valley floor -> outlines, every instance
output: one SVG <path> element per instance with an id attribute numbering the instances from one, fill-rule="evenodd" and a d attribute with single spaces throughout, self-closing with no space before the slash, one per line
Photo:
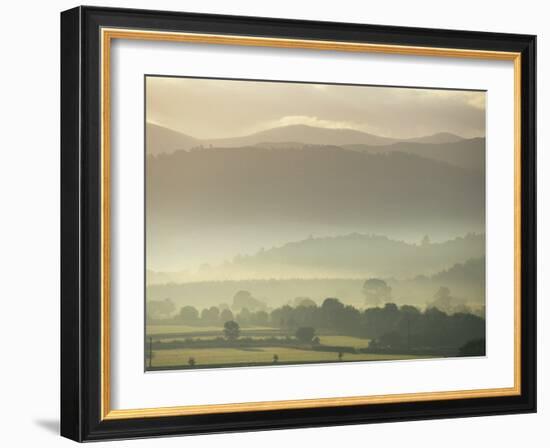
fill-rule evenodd
<path id="1" fill-rule="evenodd" d="M 288 346 L 288 343 L 278 345 L 272 341 L 266 342 L 265 346 L 255 344 L 251 346 L 243 343 L 240 347 L 238 340 L 233 347 L 220 347 L 219 339 L 223 334 L 220 327 L 199 327 L 172 325 L 150 325 L 147 329 L 146 355 L 150 349 L 153 353 L 152 360 L 146 359 L 146 370 L 159 370 L 192 369 L 222 367 L 255 366 L 363 361 L 401 360 L 433 357 L 431 355 L 413 354 L 408 353 L 394 354 L 365 353 L 361 350 L 368 348 L 369 340 L 348 336 L 324 334 L 319 336 L 320 344 L 317 348 L 305 346 Z M 285 331 L 267 327 L 249 327 L 242 330 L 241 337 L 253 341 L 267 337 L 285 337 Z M 176 349 L 173 345 L 180 345 Z"/>

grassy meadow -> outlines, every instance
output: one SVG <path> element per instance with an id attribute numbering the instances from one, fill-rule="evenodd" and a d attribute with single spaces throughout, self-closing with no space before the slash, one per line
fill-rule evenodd
<path id="1" fill-rule="evenodd" d="M 257 341 L 260 345 L 249 346 L 245 343 L 232 347 L 219 347 L 223 334 L 223 327 L 211 326 L 167 325 L 147 325 L 147 340 L 145 346 L 147 352 L 152 349 L 152 360 L 149 360 L 149 353 L 146 353 L 146 370 L 190 369 L 218 367 L 271 365 L 284 364 L 301 364 L 327 362 L 371 361 L 404 359 L 425 358 L 430 356 L 406 353 L 394 354 L 363 353 L 359 351 L 368 348 L 370 340 L 363 338 L 330 334 L 319 334 L 319 345 L 314 347 L 307 344 L 300 344 L 293 342 L 288 333 L 280 329 L 258 326 L 241 328 L 240 338 L 253 344 Z M 265 346 L 260 343 L 268 338 Z M 174 344 L 181 346 L 173 349 Z M 280 340 L 279 346 L 274 340 Z"/>
<path id="2" fill-rule="evenodd" d="M 340 361 L 336 352 L 319 352 L 282 347 L 261 347 L 263 348 L 240 349 L 228 348 L 206 349 L 170 349 L 156 352 L 151 370 L 158 368 L 165 370 L 170 368 L 179 369 L 192 368 L 187 364 L 190 357 L 195 359 L 197 364 L 193 368 L 226 366 L 275 365 L 273 358 L 274 353 L 279 356 L 278 364 L 299 364 L 325 362 L 368 361 L 397 360 L 423 358 L 427 356 L 410 355 L 380 354 L 363 353 L 359 354 L 345 354 Z"/>

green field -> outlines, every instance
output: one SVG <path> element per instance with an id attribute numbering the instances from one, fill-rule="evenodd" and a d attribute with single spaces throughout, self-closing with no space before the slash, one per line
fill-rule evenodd
<path id="1" fill-rule="evenodd" d="M 355 349 L 360 349 L 367 348 L 370 340 L 348 336 L 330 335 L 320 336 L 320 343 L 323 345 L 335 347 L 349 347 Z M 154 341 L 170 342 L 173 341 L 185 341 L 186 338 L 198 339 L 202 341 L 207 340 L 214 340 L 219 338 L 224 335 L 222 332 L 218 332 L 210 334 L 197 334 L 197 332 L 191 333 L 177 333 L 169 334 L 165 333 L 154 336 Z M 265 334 L 260 334 L 253 330 L 248 331 L 242 331 L 241 336 L 254 339 L 259 339 L 265 337 Z M 285 336 L 283 334 L 273 334 L 280 338 Z"/>
<path id="2" fill-rule="evenodd" d="M 213 340 L 224 336 L 223 327 L 206 326 L 170 325 L 148 325 L 146 329 L 147 331 L 147 337 L 152 337 L 155 342 L 185 341 L 186 339 L 201 340 Z M 257 327 L 245 327 L 241 329 L 241 337 L 252 338 L 279 337 L 283 337 L 287 334 L 278 329 L 267 327 Z"/>
<path id="3" fill-rule="evenodd" d="M 349 353 L 369 347 L 369 340 L 350 336 L 320 334 L 320 346 L 326 346 L 325 351 L 310 349 L 306 347 L 292 347 L 282 341 L 280 346 L 274 345 L 273 341 L 266 342 L 267 346 L 220 347 L 216 339 L 224 336 L 222 327 L 174 325 L 147 325 L 147 336 L 151 336 L 154 342 L 165 342 L 178 341 L 185 343 L 186 338 L 196 341 L 212 341 L 213 347 L 206 347 L 158 348 L 157 345 L 153 351 L 152 369 L 171 369 L 197 368 L 213 366 L 273 365 L 274 354 L 278 356 L 277 364 L 327 362 L 366 361 L 419 358 L 424 356 L 404 354 Z M 260 339 L 270 337 L 284 338 L 289 334 L 279 329 L 267 327 L 243 327 L 240 334 L 241 338 Z M 189 364 L 189 358 L 194 359 L 194 367 Z M 338 349 L 343 351 L 341 360 L 339 357 Z"/>
<path id="4" fill-rule="evenodd" d="M 156 337 L 169 337 L 171 336 L 180 338 L 191 337 L 204 337 L 206 336 L 219 337 L 223 336 L 223 326 L 200 326 L 178 325 L 146 325 L 146 335 Z M 241 336 L 261 336 L 280 335 L 284 333 L 281 330 L 270 327 L 264 327 L 253 326 L 249 327 L 241 327 Z"/>
<path id="5" fill-rule="evenodd" d="M 238 348 L 180 349 L 159 350 L 154 352 L 152 368 L 161 368 L 176 367 L 183 368 L 189 367 L 188 362 L 189 358 L 194 358 L 196 363 L 194 368 L 217 365 L 239 365 L 272 364 L 274 354 L 279 355 L 278 364 L 295 363 L 334 362 L 338 361 L 338 354 L 334 352 L 323 352 L 282 347 L 263 347 L 261 348 L 239 349 Z M 419 358 L 419 356 L 411 355 L 356 354 L 345 353 L 341 361 L 367 361 L 399 359 L 410 359 Z"/>
<path id="6" fill-rule="evenodd" d="M 200 326 L 178 325 L 146 325 L 146 332 L 149 336 L 158 334 L 179 333 L 185 333 L 208 332 L 218 332 L 221 334 L 223 329 L 222 326 Z"/>
<path id="7" fill-rule="evenodd" d="M 330 335 L 320 335 L 320 343 L 324 345 L 333 346 L 341 346 L 352 347 L 356 349 L 367 348 L 369 344 L 370 340 L 366 339 L 358 338 L 350 336 Z"/>

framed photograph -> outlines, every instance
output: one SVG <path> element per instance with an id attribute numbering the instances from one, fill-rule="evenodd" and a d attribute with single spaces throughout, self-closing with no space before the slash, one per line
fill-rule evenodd
<path id="1" fill-rule="evenodd" d="M 61 229 L 62 235 L 61 434 L 76 441 L 536 412 L 536 349 L 535 36 L 88 7 L 80 7 L 61 13 Z"/>

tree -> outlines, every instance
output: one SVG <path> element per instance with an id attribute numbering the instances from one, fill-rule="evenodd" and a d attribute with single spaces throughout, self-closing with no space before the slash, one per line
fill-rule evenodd
<path id="1" fill-rule="evenodd" d="M 228 309 L 224 309 L 221 311 L 220 318 L 221 322 L 223 322 L 232 321 L 234 318 L 233 313 Z"/>
<path id="2" fill-rule="evenodd" d="M 211 306 L 213 307 L 203 309 L 201 313 L 201 319 L 205 325 L 216 325 L 219 321 L 220 317 L 220 313 L 218 308 L 214 306 Z"/>
<path id="3" fill-rule="evenodd" d="M 168 298 L 161 301 L 153 300 L 147 302 L 147 316 L 149 320 L 162 319 L 169 318 L 172 313 L 176 310 L 174 303 Z"/>
<path id="4" fill-rule="evenodd" d="M 180 312 L 177 319 L 183 323 L 194 325 L 198 324 L 199 315 L 198 310 L 195 308 L 191 306 L 185 306 L 180 309 Z"/>
<path id="5" fill-rule="evenodd" d="M 433 297 L 433 301 L 427 303 L 427 308 L 436 308 L 448 314 L 453 314 L 459 312 L 470 312 L 469 308 L 466 305 L 465 300 L 454 297 L 448 287 L 442 286 L 438 290 Z"/>
<path id="6" fill-rule="evenodd" d="M 267 308 L 266 304 L 259 300 L 253 297 L 249 291 L 244 290 L 240 290 L 234 295 L 232 307 L 233 311 L 237 312 L 246 307 L 249 311 L 254 312 L 260 310 L 264 310 Z"/>
<path id="7" fill-rule="evenodd" d="M 153 338 L 151 337 L 149 337 L 149 343 L 145 353 L 145 357 L 147 362 L 148 362 L 148 367 L 151 368 L 152 366 L 152 361 L 154 357 L 153 346 Z"/>
<path id="8" fill-rule="evenodd" d="M 291 329 L 291 325 L 293 318 L 294 308 L 287 305 L 285 305 L 280 308 L 275 309 L 271 313 L 271 321 L 274 325 L 278 326 L 282 329 Z"/>
<path id="9" fill-rule="evenodd" d="M 439 310 L 447 313 L 451 309 L 452 305 L 451 303 L 453 299 L 451 295 L 449 287 L 442 286 L 444 287 L 440 287 L 433 297 L 434 301 L 427 304 L 427 308 L 434 307 L 439 309 Z"/>
<path id="10" fill-rule="evenodd" d="M 263 326 L 267 326 L 269 322 L 269 314 L 265 311 L 258 311 L 251 316 L 250 323 L 254 325 Z"/>
<path id="11" fill-rule="evenodd" d="M 294 306 L 297 307 L 301 306 L 304 307 L 315 307 L 318 305 L 313 300 L 308 297 L 296 297 L 294 300 Z"/>
<path id="12" fill-rule="evenodd" d="M 420 316 L 421 313 L 419 309 L 413 306 L 409 305 L 401 305 L 400 310 L 405 316 L 409 317 L 416 317 Z"/>
<path id="13" fill-rule="evenodd" d="M 347 315 L 344 304 L 340 300 L 336 298 L 328 298 L 323 301 L 321 306 L 322 322 L 323 327 L 328 328 L 335 330 L 338 330 L 342 325 L 346 319 L 345 316 Z"/>
<path id="14" fill-rule="evenodd" d="M 331 312 L 339 311 L 344 308 L 344 306 L 340 301 L 339 299 L 335 298 L 326 298 L 323 302 L 321 307 L 324 311 Z"/>
<path id="15" fill-rule="evenodd" d="M 391 298 L 391 288 L 384 280 L 375 278 L 370 279 L 366 280 L 363 286 L 363 293 L 365 297 L 365 304 L 368 306 L 379 306 L 381 303 L 389 301 Z"/>
<path id="16" fill-rule="evenodd" d="M 244 307 L 240 311 L 235 318 L 235 319 L 240 325 L 244 326 L 249 325 L 252 314 L 248 309 L 248 308 Z"/>
<path id="17" fill-rule="evenodd" d="M 194 357 L 189 357 L 188 362 L 189 366 L 193 367 L 194 366 L 196 365 L 196 361 Z"/>
<path id="18" fill-rule="evenodd" d="M 486 343 L 484 338 L 480 338 L 478 339 L 470 340 L 460 347 L 459 352 L 459 356 L 484 356 L 486 352 L 485 347 Z"/>
<path id="19" fill-rule="evenodd" d="M 315 335 L 315 329 L 312 327 L 301 327 L 299 328 L 298 328 L 295 334 L 296 338 L 301 343 L 307 344 L 312 343 L 312 341 Z"/>
<path id="20" fill-rule="evenodd" d="M 234 341 L 238 339 L 240 335 L 240 328 L 238 323 L 232 320 L 230 321 L 225 322 L 224 327 L 224 334 L 226 338 L 230 341 Z"/>
<path id="21" fill-rule="evenodd" d="M 431 244 L 431 243 L 430 239 L 428 235 L 426 235 L 422 238 L 421 245 L 422 246 L 427 246 Z"/>
<path id="22" fill-rule="evenodd" d="M 376 339 L 388 332 L 394 330 L 399 327 L 403 320 L 402 318 L 405 313 L 400 311 L 394 303 L 386 303 L 383 307 L 367 308 L 363 314 L 363 321 L 364 331 L 362 336 L 371 339 Z"/>
<path id="23" fill-rule="evenodd" d="M 386 333 L 379 338 L 379 342 L 381 347 L 391 349 L 404 349 L 407 344 L 405 337 L 401 335 L 398 331 L 391 331 Z"/>

